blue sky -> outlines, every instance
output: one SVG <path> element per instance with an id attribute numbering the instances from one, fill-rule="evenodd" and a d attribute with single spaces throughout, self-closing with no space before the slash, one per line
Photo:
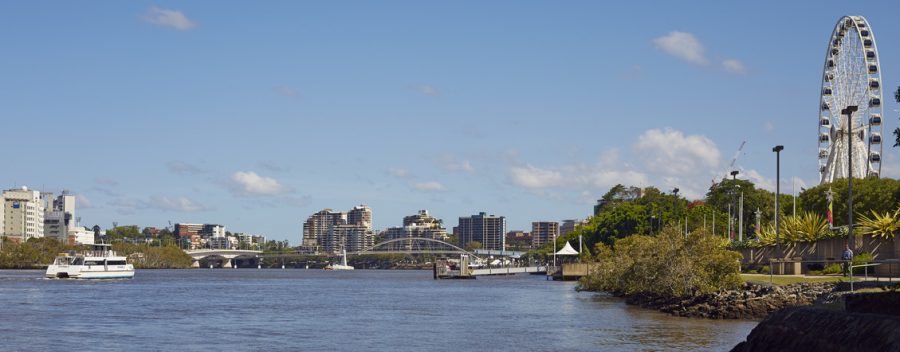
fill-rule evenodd
<path id="1" fill-rule="evenodd" d="M 425 208 L 453 227 L 458 217 L 483 211 L 508 217 L 509 229 L 529 230 L 531 221 L 582 218 L 590 214 L 594 201 L 616 183 L 681 189 L 689 198 L 700 198 L 713 180 L 722 176 L 742 141 L 748 142 L 736 164 L 747 178 L 774 189 L 775 162 L 771 147 L 782 143 L 782 189 L 816 184 L 816 110 L 824 50 L 834 24 L 844 14 L 867 16 L 876 36 L 886 88 L 900 84 L 900 25 L 892 16 L 900 10 L 895 2 L 818 1 L 809 3 L 769 1 L 741 4 L 717 1 L 661 2 L 596 2 L 504 1 L 140 2 L 4 2 L 0 7 L 3 54 L 0 58 L 0 117 L 4 122 L 0 186 L 25 186 L 52 191 L 68 189 L 80 196 L 78 214 L 86 225 L 134 224 L 164 227 L 168 221 L 222 223 L 231 231 L 263 234 L 297 244 L 305 217 L 323 208 L 346 210 L 361 202 L 373 206 L 375 227 L 399 226 L 403 217 Z M 886 147 L 883 175 L 900 176 L 898 150 Z M 885 130 L 897 127 L 897 105 L 889 98 Z"/>

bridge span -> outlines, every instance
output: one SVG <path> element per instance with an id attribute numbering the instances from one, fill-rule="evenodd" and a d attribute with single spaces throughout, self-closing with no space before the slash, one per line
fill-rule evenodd
<path id="1" fill-rule="evenodd" d="M 200 261 L 204 259 L 221 259 L 223 268 L 232 267 L 232 260 L 240 258 L 254 259 L 259 257 L 263 251 L 251 250 L 225 249 L 197 249 L 195 250 L 185 250 L 185 253 L 189 255 L 193 259 L 192 267 L 200 267 Z"/>

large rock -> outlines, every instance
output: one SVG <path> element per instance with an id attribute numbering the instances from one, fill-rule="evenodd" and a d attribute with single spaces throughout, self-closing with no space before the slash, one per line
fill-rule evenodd
<path id="1" fill-rule="evenodd" d="M 773 313 L 752 330 L 746 341 L 737 345 L 731 352 L 777 351 L 900 351 L 900 317 L 887 315 L 857 313 L 806 307 L 784 309 Z"/>
<path id="2" fill-rule="evenodd" d="M 762 319 L 777 310 L 788 307 L 801 306 L 833 301 L 837 295 L 833 290 L 835 284 L 825 283 L 803 283 L 785 286 L 772 286 L 752 284 L 747 283 L 737 290 L 728 290 L 710 294 L 672 298 L 643 295 L 633 295 L 627 297 L 627 303 L 655 309 L 678 316 L 711 318 L 716 319 Z"/>

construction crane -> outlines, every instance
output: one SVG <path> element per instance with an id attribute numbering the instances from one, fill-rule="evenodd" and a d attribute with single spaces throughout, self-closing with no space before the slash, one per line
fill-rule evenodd
<path id="1" fill-rule="evenodd" d="M 739 147 L 735 153 L 731 161 L 726 169 L 720 172 L 723 176 L 723 178 L 727 178 L 730 173 L 734 168 L 737 161 L 743 154 L 744 156 L 743 150 L 747 142 L 746 141 L 742 141 Z M 712 179 L 712 186 L 715 186 L 717 183 L 717 179 Z"/>

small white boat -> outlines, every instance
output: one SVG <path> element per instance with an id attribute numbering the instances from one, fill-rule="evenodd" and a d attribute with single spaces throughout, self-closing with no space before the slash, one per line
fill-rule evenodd
<path id="1" fill-rule="evenodd" d="M 134 269 L 132 264 L 128 264 L 125 257 L 116 255 L 109 244 L 94 244 L 92 249 L 79 254 L 71 254 L 65 253 L 55 258 L 54 262 L 48 266 L 45 277 L 52 278 L 95 279 L 116 279 L 133 278 L 134 274 Z"/>
<path id="2" fill-rule="evenodd" d="M 356 269 L 353 266 L 349 266 L 347 263 L 346 251 L 344 249 L 343 253 L 342 260 L 341 264 L 330 264 L 323 269 L 327 270 L 352 270 Z"/>

